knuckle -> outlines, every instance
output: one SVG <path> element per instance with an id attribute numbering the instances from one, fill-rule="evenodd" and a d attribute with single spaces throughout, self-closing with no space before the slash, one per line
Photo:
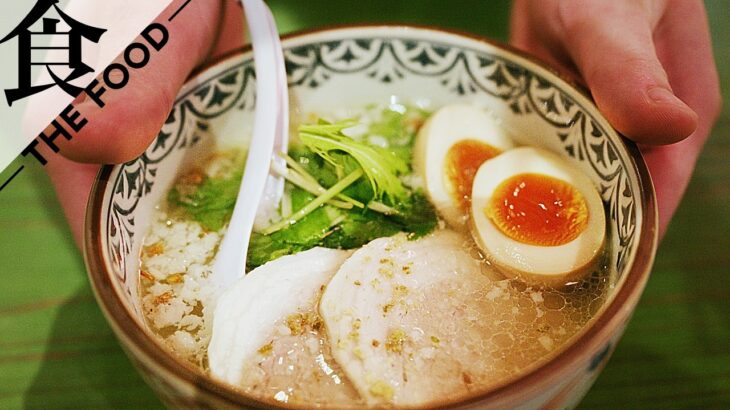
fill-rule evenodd
<path id="1" fill-rule="evenodd" d="M 174 105 L 175 97 L 174 91 L 169 87 L 161 87 L 158 93 L 158 107 L 160 107 L 160 116 L 163 117 L 162 120 L 164 122 L 173 106 Z"/>
<path id="2" fill-rule="evenodd" d="M 562 32 L 569 38 L 579 35 L 585 26 L 590 22 L 592 13 L 586 13 L 586 8 L 582 7 L 576 7 L 575 3 L 571 1 L 562 1 L 557 3 L 557 17 L 558 29 Z"/>

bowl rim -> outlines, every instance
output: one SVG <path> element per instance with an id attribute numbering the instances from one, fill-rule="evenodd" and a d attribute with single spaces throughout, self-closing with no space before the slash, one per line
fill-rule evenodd
<path id="1" fill-rule="evenodd" d="M 574 363 L 585 348 L 590 348 L 594 339 L 608 330 L 621 327 L 621 317 L 628 318 L 626 307 L 636 304 L 648 280 L 658 244 L 658 215 L 655 190 L 646 164 L 637 145 L 617 132 L 631 159 L 630 163 L 638 177 L 639 199 L 642 205 L 641 228 L 635 256 L 628 272 L 624 274 L 621 286 L 600 313 L 570 344 L 544 362 L 517 377 L 488 390 L 467 395 L 456 401 L 437 401 L 430 403 L 427 408 L 450 408 L 468 405 L 485 400 L 498 400 L 543 386 L 557 369 Z M 146 356 L 154 359 L 155 365 L 212 396 L 233 405 L 263 408 L 278 407 L 300 409 L 306 406 L 279 402 L 272 399 L 260 399 L 245 395 L 231 386 L 205 375 L 195 366 L 176 358 L 144 329 L 124 306 L 111 281 L 113 274 L 105 269 L 102 243 L 101 224 L 104 198 L 110 176 L 117 165 L 104 165 L 95 179 L 87 205 L 84 232 L 84 259 L 93 291 L 99 305 L 118 338 L 125 338 Z M 352 24 L 332 25 L 298 31 L 282 36 L 283 41 L 305 38 L 310 35 L 349 30 L 411 30 L 432 32 L 438 35 L 446 34 L 489 45 L 523 58 L 556 76 L 585 97 L 595 105 L 587 88 L 571 75 L 559 71 L 543 60 L 500 41 L 457 30 L 430 25 L 388 23 L 384 24 Z M 209 62 L 194 69 L 186 81 L 187 85 L 201 74 L 252 51 L 250 46 L 244 46 L 220 55 Z M 119 343 L 126 351 L 130 348 Z M 178 95 L 176 103 L 182 98 Z"/>

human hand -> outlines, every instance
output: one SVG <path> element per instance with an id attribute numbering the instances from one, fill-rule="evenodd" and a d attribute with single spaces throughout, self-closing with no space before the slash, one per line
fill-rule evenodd
<path id="1" fill-rule="evenodd" d="M 617 130 L 639 144 L 654 182 L 659 210 L 659 237 L 663 237 L 669 222 L 683 195 L 692 173 L 698 156 L 720 112 L 721 99 L 705 9 L 702 0 L 515 0 L 512 11 L 510 40 L 512 44 L 537 56 L 565 73 L 583 81 L 589 88 L 598 107 Z"/>
<path id="2" fill-rule="evenodd" d="M 242 11 L 237 0 L 193 2 L 173 23 L 164 22 L 171 32 L 169 41 L 163 50 L 142 69 L 135 70 L 127 87 L 104 94 L 106 105 L 102 110 L 92 101 L 84 99 L 84 92 L 74 103 L 78 111 L 83 113 L 86 118 L 94 118 L 70 141 L 59 139 L 57 144 L 63 157 L 46 152 L 41 152 L 48 161 L 47 168 L 77 245 L 82 247 L 86 206 L 93 182 L 102 164 L 126 162 L 140 156 L 157 135 L 168 115 L 178 92 L 191 72 L 207 61 L 242 46 L 244 41 Z M 183 1 L 173 1 L 160 16 L 168 16 L 181 5 Z"/>

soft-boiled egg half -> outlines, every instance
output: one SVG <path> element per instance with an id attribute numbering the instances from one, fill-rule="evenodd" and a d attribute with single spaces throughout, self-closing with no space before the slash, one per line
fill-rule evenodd
<path id="1" fill-rule="evenodd" d="M 585 174 L 556 155 L 541 149 L 529 147 L 521 147 L 506 152 L 484 163 L 479 169 L 473 181 L 471 208 L 472 232 L 478 245 L 484 252 L 489 260 L 506 275 L 519 278 L 530 284 L 559 286 L 578 279 L 592 270 L 602 251 L 605 238 L 605 218 L 603 205 L 600 196 L 592 182 Z"/>
<path id="2" fill-rule="evenodd" d="M 465 227 L 468 219 L 473 179 L 480 166 L 486 161 L 513 147 L 513 143 L 504 129 L 482 109 L 472 105 L 456 104 L 443 107 L 431 116 L 421 129 L 418 135 L 414 151 L 414 167 L 424 180 L 425 188 L 430 200 L 449 225 L 455 228 Z"/>

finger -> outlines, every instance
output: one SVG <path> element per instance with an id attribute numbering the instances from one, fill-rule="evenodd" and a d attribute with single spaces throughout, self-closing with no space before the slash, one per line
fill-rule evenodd
<path id="1" fill-rule="evenodd" d="M 661 11 L 651 10 L 639 1 L 606 1 L 584 0 L 579 3 L 572 1 L 562 1 L 558 3 L 558 17 L 563 46 L 572 58 L 591 91 L 598 106 L 613 126 L 628 137 L 645 144 L 670 144 L 684 139 L 697 128 L 697 114 L 675 95 L 654 47 L 652 30 L 661 15 Z"/>
<path id="2" fill-rule="evenodd" d="M 211 59 L 215 59 L 221 56 L 230 54 L 234 51 L 240 51 L 246 42 L 245 29 L 242 3 L 238 0 L 224 0 L 225 7 L 223 11 L 223 15 L 220 28 L 216 42 L 217 45 L 210 55 Z"/>
<path id="3" fill-rule="evenodd" d="M 679 204 L 693 172 L 697 156 L 693 152 L 697 150 L 695 142 L 692 137 L 671 145 L 661 146 L 642 145 L 640 148 L 646 164 L 649 170 L 655 188 L 659 221 L 659 239 L 663 238 L 669 224 Z"/>
<path id="4" fill-rule="evenodd" d="M 108 89 L 103 96 L 105 106 L 101 108 L 83 92 L 74 106 L 90 121 L 71 141 L 60 142 L 61 153 L 68 158 L 79 162 L 118 163 L 127 161 L 139 156 L 156 136 L 170 111 L 176 95 L 191 71 L 208 55 L 218 30 L 221 13 L 221 1 L 193 2 L 171 22 L 167 21 L 170 15 L 182 5 L 182 0 L 172 2 L 156 21 L 165 25 L 169 31 L 169 41 L 159 53 L 152 55 L 148 64 L 140 69 L 130 70 L 129 81 L 124 88 L 116 90 Z M 121 55 L 116 62 L 123 63 Z M 140 38 L 141 43 L 146 42 Z"/>
<path id="5" fill-rule="evenodd" d="M 698 114 L 698 126 L 696 131 L 688 138 L 680 143 L 658 147 L 641 147 L 645 160 L 650 170 L 656 188 L 660 222 L 660 235 L 663 235 L 684 193 L 692 174 L 696 160 L 720 112 L 722 103 L 716 65 L 714 61 L 707 18 L 703 3 L 699 0 L 671 2 L 670 8 L 655 30 L 655 41 L 659 58 L 667 72 L 669 80 L 676 94 Z"/>
<path id="6" fill-rule="evenodd" d="M 513 46 L 529 53 L 532 57 L 536 57 L 548 66 L 556 70 L 564 77 L 568 77 L 572 80 L 578 80 L 580 77 L 571 61 L 570 56 L 566 54 L 563 48 L 556 44 L 555 34 L 549 25 L 550 19 L 546 19 L 545 10 L 553 6 L 545 3 L 535 3 L 528 0 L 513 0 L 510 18 L 509 42 Z"/>
<path id="7" fill-rule="evenodd" d="M 83 250 L 83 244 L 86 206 L 90 191 L 101 165 L 91 164 L 79 164 L 60 156 L 47 153 L 48 162 L 46 168 L 53 184 L 59 201 L 62 207 L 77 246 Z"/>
<path id="8" fill-rule="evenodd" d="M 719 116 L 722 103 L 718 75 L 713 55 L 709 25 L 703 2 L 699 0 L 680 0 L 669 2 L 669 8 L 655 30 L 654 36 L 658 57 L 666 71 L 675 94 L 691 107 L 698 115 L 698 134 L 708 135 L 709 127 Z"/>

